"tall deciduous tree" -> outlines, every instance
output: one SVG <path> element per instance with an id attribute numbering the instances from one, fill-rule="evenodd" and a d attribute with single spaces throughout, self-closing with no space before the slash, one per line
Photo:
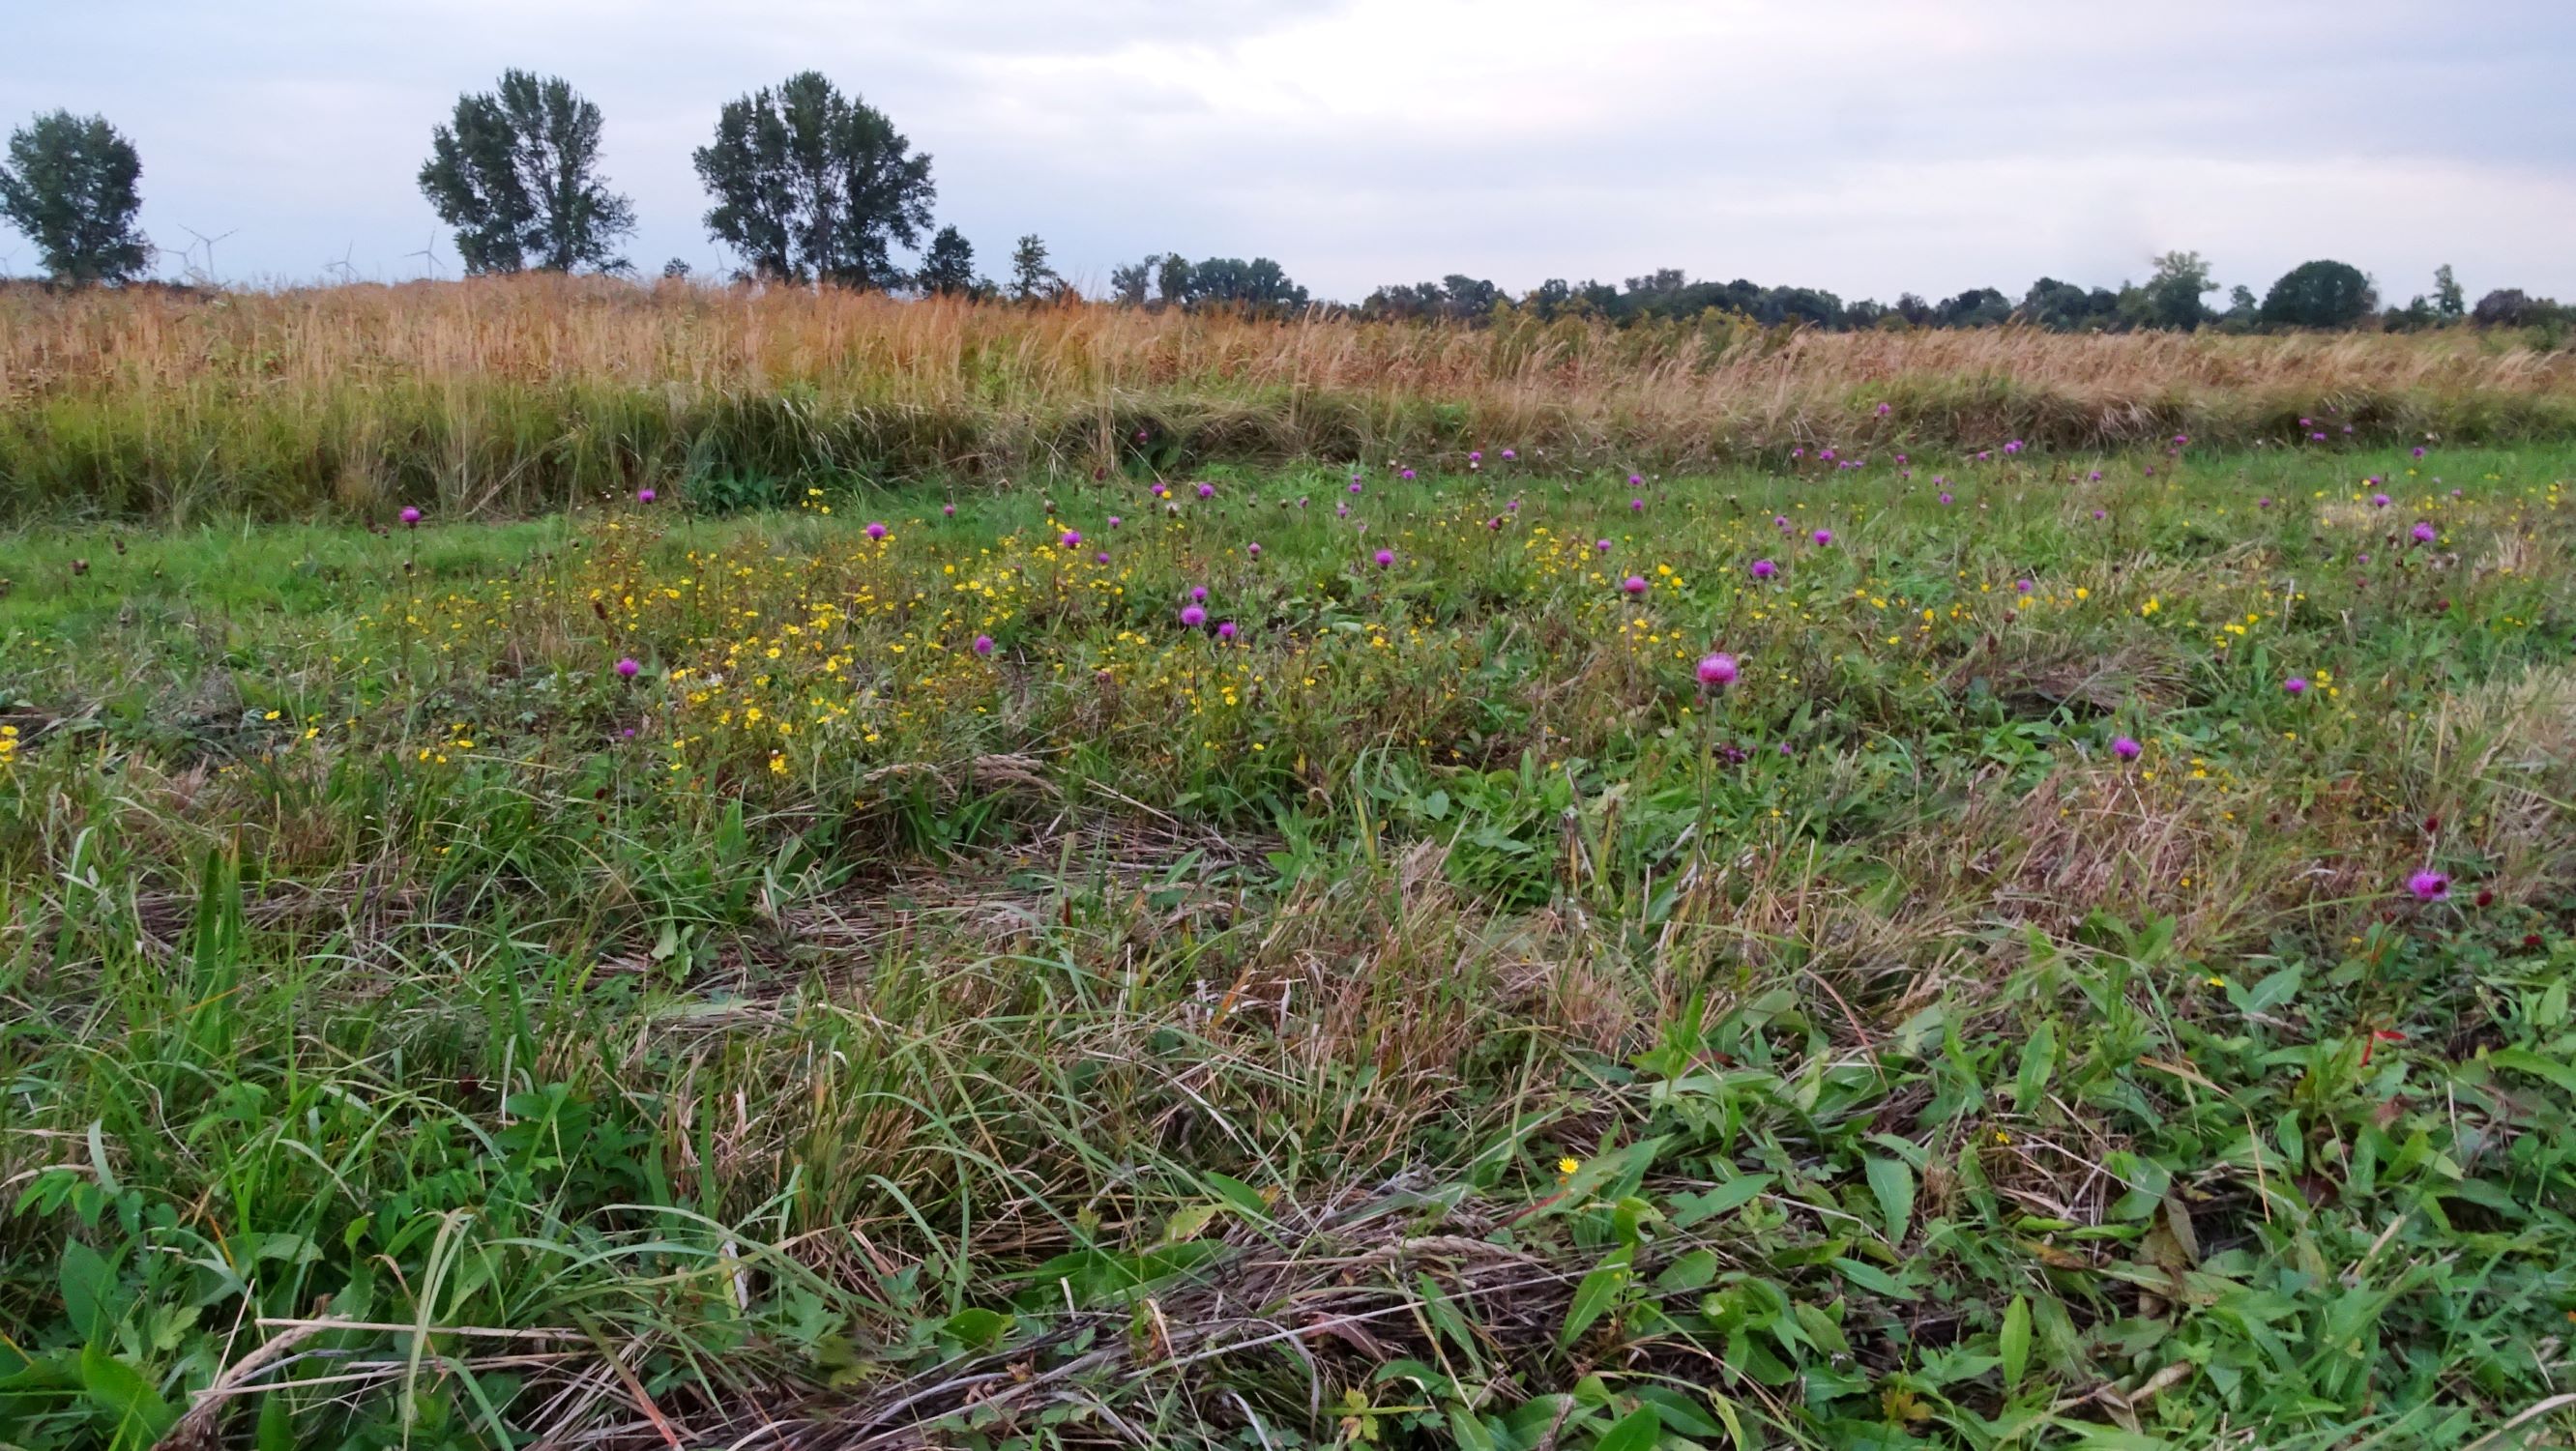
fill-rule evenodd
<path id="1" fill-rule="evenodd" d="M 1152 270 L 1157 258 L 1149 256 L 1137 262 L 1113 267 L 1109 287 L 1109 297 L 1121 306 L 1140 307 L 1146 302 L 1151 283 Z"/>
<path id="2" fill-rule="evenodd" d="M 2210 275 L 2210 265 L 2198 252 L 2172 251 L 2155 258 L 2155 273 L 2141 290 L 2142 317 L 2138 319 L 2144 326 L 2191 331 L 2209 319 L 2201 297 L 2217 287 Z"/>
<path id="3" fill-rule="evenodd" d="M 2446 263 L 2437 267 L 2435 274 L 2435 309 L 2443 321 L 2459 321 L 2466 313 L 2464 290 L 2457 280 L 2450 264 Z"/>
<path id="4" fill-rule="evenodd" d="M 459 96 L 451 123 L 434 127 L 432 155 L 419 172 L 419 185 L 442 220 L 455 229 L 458 252 L 469 273 L 505 273 L 530 268 L 569 272 L 583 267 L 623 270 L 614 245 L 635 228 L 629 199 L 610 191 L 599 171 L 602 118 L 599 106 L 575 92 L 564 79 L 513 69 L 504 73 L 495 92 Z"/>
<path id="5" fill-rule="evenodd" d="M 724 105 L 713 143 L 694 153 L 695 169 L 717 203 L 705 216 L 711 235 L 743 256 L 753 275 L 800 283 L 812 280 L 859 288 L 888 287 L 905 279 L 891 257 L 893 245 L 913 246 L 930 221 L 935 193 L 928 154 L 916 154 L 886 116 L 854 96 L 845 96 L 818 72 L 808 71 Z"/>
<path id="6" fill-rule="evenodd" d="M 2376 307 L 2377 298 L 2366 276 L 2348 263 L 2326 259 L 2305 262 L 2276 280 L 2261 303 L 2261 319 L 2266 325 L 2323 328 L 2349 327 Z"/>
<path id="7" fill-rule="evenodd" d="M 945 225 L 935 234 L 925 252 L 914 282 L 924 293 L 940 295 L 965 295 L 974 291 L 975 279 L 972 247 L 954 225 Z"/>
<path id="8" fill-rule="evenodd" d="M 1015 300 L 1028 301 L 1053 294 L 1061 280 L 1049 264 L 1048 249 L 1036 233 L 1020 237 L 1014 249 L 1011 294 Z"/>
<path id="9" fill-rule="evenodd" d="M 1193 266 L 1178 250 L 1161 253 L 1155 269 L 1156 301 L 1163 306 L 1179 306 L 1188 302 Z"/>
<path id="10" fill-rule="evenodd" d="M 40 116 L 10 136 L 7 165 L 0 165 L 0 215 L 37 245 L 43 265 L 56 279 L 82 284 L 123 281 L 142 271 L 149 261 L 150 244 L 134 222 L 139 206 L 140 160 L 133 145 L 102 117 L 78 118 L 66 110 Z"/>

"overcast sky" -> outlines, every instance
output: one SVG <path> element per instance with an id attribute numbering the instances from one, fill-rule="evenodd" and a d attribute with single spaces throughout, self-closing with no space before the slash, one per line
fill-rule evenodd
<path id="1" fill-rule="evenodd" d="M 723 101 L 811 66 L 885 111 L 933 161 L 940 218 L 962 228 L 987 272 L 1005 271 L 1012 238 L 1038 231 L 1067 275 L 1096 286 L 1116 263 L 1153 251 L 1275 257 L 1319 295 L 1355 301 L 1376 285 L 1466 271 L 1518 291 L 1551 276 L 1614 280 L 1662 266 L 1886 299 L 1993 285 L 2016 297 L 2039 274 L 2114 286 L 2169 247 L 2202 250 L 2222 283 L 2256 287 L 2310 256 L 2352 261 L 2401 302 L 2448 260 L 2472 295 L 2507 284 L 2576 301 L 2576 0 L 1293 0 L 741 0 L 693 5 L 666 0 L 226 0 L 0 0 L 0 120 L 60 107 L 108 115 L 141 149 L 146 229 L 165 248 L 223 232 L 214 267 L 227 280 L 309 280 L 343 257 L 365 277 L 403 279 L 456 261 L 414 179 L 435 122 L 509 66 L 562 74 L 606 110 L 605 169 L 640 217 L 626 254 L 649 272 L 671 256 L 722 269 L 690 161 Z M 33 248 L 0 232 L 6 270 L 33 271 Z"/>

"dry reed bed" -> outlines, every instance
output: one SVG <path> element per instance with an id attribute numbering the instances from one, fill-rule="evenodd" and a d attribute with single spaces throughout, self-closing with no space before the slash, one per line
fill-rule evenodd
<path id="1" fill-rule="evenodd" d="M 1320 457 L 1456 462 L 1467 448 L 1518 445 L 1527 464 L 1683 468 L 1773 454 L 1800 442 L 1931 449 L 1984 446 L 2014 435 L 2066 447 L 2105 448 L 2187 432 L 2210 442 L 2292 441 L 2304 415 L 2377 441 L 2430 432 L 2458 441 L 2549 435 L 2576 428 L 2576 354 L 2535 352 L 2504 335 L 2062 336 L 2021 329 L 1833 334 L 1762 328 L 1724 315 L 1621 329 L 1575 320 L 1513 320 L 1485 328 L 1365 323 L 1317 314 L 1282 321 L 1080 305 L 1044 309 L 846 293 L 518 278 L 220 295 L 0 292 L 0 512 L 168 515 L 210 505 L 278 513 L 369 510 L 397 498 L 457 507 L 546 508 L 640 482 L 686 482 L 715 473 L 797 479 L 1191 468 L 1208 462 Z"/>

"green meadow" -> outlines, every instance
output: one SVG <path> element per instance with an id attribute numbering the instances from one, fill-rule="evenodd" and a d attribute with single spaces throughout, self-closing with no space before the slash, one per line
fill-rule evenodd
<path id="1" fill-rule="evenodd" d="M 1349 463 L 1067 470 L 1051 484 L 686 481 L 570 511 L 506 517 L 354 501 L 325 523 L 21 518 L 0 559 L 0 1444 L 15 1447 L 1501 1448 L 2526 1446 L 2576 1436 L 2576 658 L 2576 449 L 2552 443 L 2474 449 L 2364 437 L 2224 450 L 1877 446 L 1664 477 L 1503 458 L 1508 437 Z"/>

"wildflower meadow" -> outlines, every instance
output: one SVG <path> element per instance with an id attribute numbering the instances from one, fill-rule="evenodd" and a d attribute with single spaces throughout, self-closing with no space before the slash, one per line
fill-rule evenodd
<path id="1" fill-rule="evenodd" d="M 359 407 L 360 375 L 179 359 L 162 385 L 133 370 L 20 407 L 0 447 L 22 484 L 0 559 L 0 1443 L 18 1447 L 1556 1448 L 2548 1445 L 2576 1433 L 2576 573 L 2576 448 L 2497 414 L 2562 405 L 2563 383 L 2295 396 L 2315 358 L 2294 340 L 2043 340 L 2076 398 L 2136 349 L 2288 359 L 2271 388 L 1986 433 L 2034 394 L 1931 378 L 1801 384 L 1792 412 L 1691 432 L 1686 364 L 1533 404 L 1502 374 L 1368 402 L 1393 343 L 1346 335 L 1347 413 L 1280 404 L 1256 447 L 1095 411 L 1086 432 L 923 440 L 901 468 L 758 454 L 737 418 L 692 464 L 681 427 L 542 447 L 501 424 L 555 413 L 533 356 L 458 394 L 479 423 L 425 435 Z M 69 369 L 93 329 L 178 326 L 83 299 L 6 347 Z M 1125 320 L 1116 347 L 1220 376 L 1227 332 Z M 391 345 L 336 317 L 362 298 L 312 303 L 297 324 L 331 348 Z M 1040 341 L 942 375 L 1071 365 Z M 791 387 L 776 403 L 824 438 L 832 412 Z"/>

